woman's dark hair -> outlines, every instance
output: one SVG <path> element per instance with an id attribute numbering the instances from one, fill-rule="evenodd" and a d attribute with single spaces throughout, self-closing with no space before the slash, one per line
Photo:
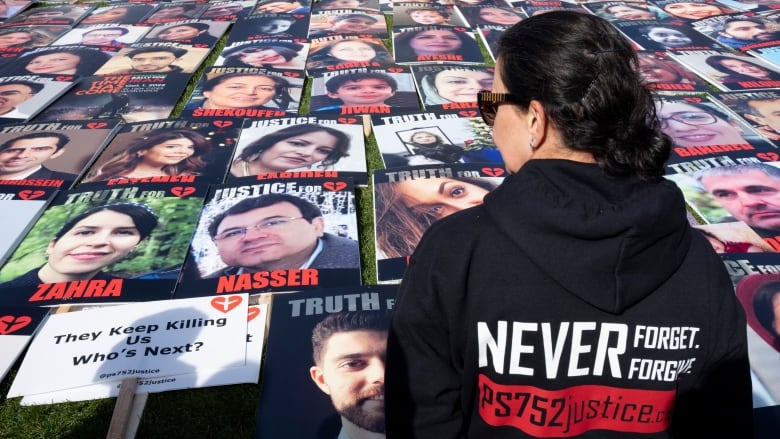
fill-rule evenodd
<path id="1" fill-rule="evenodd" d="M 664 163 L 669 156 L 672 140 L 661 131 L 651 92 L 644 86 L 639 72 L 637 57 L 631 45 L 608 21 L 593 15 L 569 11 L 552 11 L 522 21 L 504 32 L 499 42 L 498 68 L 514 104 L 526 111 L 532 100 L 540 101 L 550 122 L 559 130 L 565 147 L 590 153 L 606 174 L 613 176 L 635 175 L 645 180 L 662 177 Z"/>
<path id="2" fill-rule="evenodd" d="M 723 64 L 723 61 L 728 60 L 734 60 L 753 65 L 766 71 L 769 73 L 771 80 L 780 80 L 780 74 L 764 66 L 756 64 L 746 59 L 734 57 L 718 55 L 714 55 L 706 58 L 705 62 L 711 67 L 716 70 L 727 75 L 734 80 L 741 81 L 752 81 L 757 79 L 754 77 L 738 73 L 732 70 Z"/>
<path id="3" fill-rule="evenodd" d="M 123 175 L 134 170 L 143 160 L 143 155 L 140 153 L 169 140 L 180 139 L 187 139 L 193 142 L 194 153 L 189 157 L 176 164 L 162 166 L 162 171 L 167 175 L 198 175 L 200 170 L 206 166 L 203 157 L 209 153 L 211 149 L 210 141 L 197 132 L 184 129 L 162 130 L 154 131 L 135 140 L 118 155 L 107 162 L 98 170 L 97 174 L 84 181 L 101 181 L 113 178 L 119 178 Z"/>
<path id="4" fill-rule="evenodd" d="M 455 35 L 461 42 L 461 47 L 453 54 L 462 56 L 462 61 L 467 62 L 485 62 L 478 44 L 475 39 L 469 36 L 467 33 L 458 31 L 447 27 L 432 27 L 421 30 L 401 32 L 394 36 L 393 40 L 395 57 L 397 62 L 405 62 L 416 61 L 418 55 L 411 47 L 410 43 L 412 39 L 420 33 L 433 30 L 439 30 L 448 31 Z"/>
<path id="5" fill-rule="evenodd" d="M 63 53 L 67 53 L 75 55 L 79 57 L 79 63 L 77 64 L 75 74 L 81 76 L 87 76 L 91 75 L 110 59 L 111 56 L 97 49 L 84 46 L 78 47 L 68 47 L 66 48 L 54 46 L 45 50 L 38 50 L 32 53 L 28 53 L 17 59 L 16 73 L 21 74 L 31 74 L 27 69 L 27 65 L 38 57 L 44 55 Z"/>
<path id="6" fill-rule="evenodd" d="M 280 109 L 286 110 L 293 99 L 289 92 L 291 85 L 287 80 L 281 77 L 272 75 L 266 75 L 255 73 L 234 72 L 215 76 L 204 82 L 202 91 L 211 91 L 215 87 L 225 81 L 232 78 L 241 77 L 262 76 L 271 79 L 274 83 L 276 93 L 271 100 L 277 104 Z"/>
<path id="7" fill-rule="evenodd" d="M 780 294 L 780 281 L 765 283 L 757 290 L 753 297 L 753 304 L 754 312 L 758 321 L 761 326 L 770 332 L 775 339 L 780 339 L 780 335 L 774 327 L 773 323 L 776 319 L 773 303 L 775 295 Z"/>
<path id="8" fill-rule="evenodd" d="M 338 40 L 330 41 L 324 45 L 319 46 L 310 51 L 306 64 L 306 69 L 318 69 L 345 63 L 345 61 L 332 56 L 330 52 L 338 44 L 346 42 L 360 42 L 369 45 L 374 49 L 376 56 L 369 62 L 377 62 L 383 64 L 390 64 L 394 62 L 393 58 L 389 53 L 383 44 L 371 40 L 363 39 L 342 39 Z"/>
<path id="9" fill-rule="evenodd" d="M 255 44 L 245 45 L 225 50 L 222 54 L 225 59 L 223 66 L 230 67 L 257 67 L 257 66 L 249 64 L 241 60 L 242 55 L 269 49 L 277 53 L 288 62 L 297 56 L 304 45 L 296 43 L 260 42 Z"/>
<path id="10" fill-rule="evenodd" d="M 147 238 L 158 224 L 158 219 L 155 213 L 148 206 L 138 203 L 121 202 L 110 204 L 102 205 L 90 208 L 70 219 L 66 222 L 54 236 L 53 241 L 59 240 L 63 235 L 69 231 L 80 221 L 96 213 L 108 210 L 127 215 L 131 218 L 135 226 L 139 233 L 141 240 Z"/>
<path id="11" fill-rule="evenodd" d="M 238 158 L 246 162 L 250 162 L 258 159 L 261 154 L 275 144 L 291 137 L 316 132 L 323 131 L 335 137 L 337 142 L 332 152 L 322 160 L 322 166 L 329 166 L 337 163 L 340 158 L 348 156 L 348 152 L 350 147 L 350 139 L 348 135 L 343 132 L 327 126 L 314 124 L 302 124 L 290 126 L 266 135 L 256 140 L 243 149 Z"/>

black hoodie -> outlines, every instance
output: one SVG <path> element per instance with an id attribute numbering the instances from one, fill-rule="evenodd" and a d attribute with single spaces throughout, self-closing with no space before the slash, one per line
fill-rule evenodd
<path id="1" fill-rule="evenodd" d="M 387 433 L 390 438 L 619 437 L 751 437 L 751 393 L 744 316 L 721 261 L 703 237 L 688 227 L 682 194 L 668 181 L 644 182 L 634 178 L 607 178 L 597 165 L 561 160 L 531 160 L 484 199 L 484 205 L 454 214 L 432 225 L 411 259 L 395 307 L 388 343 L 386 378 Z"/>

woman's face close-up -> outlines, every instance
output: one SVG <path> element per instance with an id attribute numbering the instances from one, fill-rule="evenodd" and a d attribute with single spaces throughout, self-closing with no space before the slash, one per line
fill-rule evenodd
<path id="1" fill-rule="evenodd" d="M 655 14 L 651 11 L 638 8 L 626 5 L 616 5 L 608 8 L 604 11 L 616 18 L 624 20 L 650 20 L 655 19 Z"/>
<path id="2" fill-rule="evenodd" d="M 47 265 L 59 274 L 68 275 L 73 275 L 96 272 L 109 265 L 123 258 L 138 245 L 141 239 L 140 234 L 131 217 L 125 214 L 108 210 L 104 210 L 93 214 L 76 223 L 72 228 L 56 241 L 50 243 L 47 250 L 48 260 Z"/>
<path id="3" fill-rule="evenodd" d="M 369 61 L 375 58 L 377 54 L 375 49 L 369 44 L 358 41 L 346 41 L 335 44 L 330 50 L 329 54 L 336 59 L 344 61 L 359 62 Z"/>
<path id="4" fill-rule="evenodd" d="M 438 142 L 437 136 L 429 132 L 421 131 L 423 132 L 418 132 L 413 134 L 410 139 L 413 143 L 425 145 L 434 144 Z"/>
<path id="5" fill-rule="evenodd" d="M 26 70 L 32 73 L 39 74 L 75 74 L 77 67 L 81 61 L 81 57 L 75 54 L 63 52 L 64 53 L 52 53 L 37 56 L 26 65 Z"/>
<path id="6" fill-rule="evenodd" d="M 242 53 L 239 57 L 240 61 L 246 64 L 259 67 L 265 65 L 283 64 L 287 61 L 285 57 L 281 55 L 273 49 L 261 49 L 259 50 L 255 50 Z"/>
<path id="7" fill-rule="evenodd" d="M 0 47 L 11 47 L 23 45 L 31 41 L 32 41 L 32 35 L 27 32 L 12 32 L 4 35 L 0 35 Z"/>
<path id="8" fill-rule="evenodd" d="M 723 59 L 720 63 L 725 68 L 732 71 L 737 74 L 748 76 L 758 79 L 769 78 L 770 76 L 770 71 L 762 67 L 749 62 L 736 59 Z"/>
<path id="9" fill-rule="evenodd" d="M 511 25 L 515 24 L 521 20 L 520 16 L 510 11 L 498 8 L 486 7 L 479 10 L 479 17 L 483 20 L 489 23 L 501 25 Z"/>
<path id="10" fill-rule="evenodd" d="M 436 25 L 443 24 L 447 22 L 447 18 L 435 11 L 424 10 L 422 11 L 414 11 L 409 14 L 412 20 L 419 24 L 430 25 Z"/>
<path id="11" fill-rule="evenodd" d="M 175 138 L 155 145 L 148 149 L 141 152 L 143 162 L 150 166 L 160 168 L 169 165 L 174 165 L 190 157 L 195 153 L 194 144 L 192 140 L 185 138 Z"/>
<path id="12" fill-rule="evenodd" d="M 118 20 L 123 18 L 127 13 L 128 9 L 124 7 L 116 7 L 105 11 L 96 13 L 85 18 L 81 23 L 84 24 L 115 23 L 117 19 Z"/>
<path id="13" fill-rule="evenodd" d="M 651 83 L 675 83 L 680 79 L 677 73 L 670 67 L 657 60 L 640 56 L 639 61 L 640 72 L 644 81 Z"/>
<path id="14" fill-rule="evenodd" d="M 294 21 L 282 19 L 271 19 L 257 26 L 258 33 L 265 34 L 272 34 L 283 33 L 290 29 Z"/>
<path id="15" fill-rule="evenodd" d="M 205 32 L 205 30 L 200 30 L 197 28 L 189 26 L 176 26 L 167 29 L 159 33 L 157 37 L 160 39 L 168 41 L 189 40 L 195 38 L 200 34 Z"/>
<path id="16" fill-rule="evenodd" d="M 676 144 L 686 147 L 690 146 L 736 144 L 746 143 L 742 136 L 741 130 L 727 121 L 707 111 L 686 103 L 672 102 L 663 102 L 658 111 L 658 116 L 662 123 L 663 132 L 672 137 Z"/>
<path id="17" fill-rule="evenodd" d="M 241 108 L 259 106 L 263 105 L 270 101 L 276 94 L 276 84 L 270 77 L 264 76 L 237 76 L 225 80 L 214 86 L 211 91 L 204 91 L 203 94 L 206 99 L 203 108 L 214 109 Z"/>
<path id="18" fill-rule="evenodd" d="M 447 30 L 429 30 L 418 32 L 415 36 L 410 39 L 409 44 L 412 50 L 418 55 L 454 54 L 461 46 L 462 42 L 454 32 Z"/>
<path id="19" fill-rule="evenodd" d="M 427 179 L 407 180 L 397 183 L 396 189 L 401 196 L 402 202 L 407 208 L 420 214 L 439 219 L 443 218 L 461 210 L 474 206 L 482 204 L 484 196 L 488 193 L 488 190 L 473 184 L 449 178 L 439 178 L 437 179 Z"/>
<path id="20" fill-rule="evenodd" d="M 291 169 L 310 166 L 323 160 L 336 149 L 337 141 L 336 137 L 324 131 L 314 131 L 307 133 L 290 137 L 279 141 L 261 153 L 257 160 L 262 167 L 269 170 L 282 172 Z"/>
<path id="21" fill-rule="evenodd" d="M 676 17 L 690 19 L 694 20 L 720 15 L 723 13 L 719 7 L 715 5 L 704 3 L 696 3 L 683 2 L 679 3 L 671 3 L 664 6 L 664 10 L 668 13 Z"/>
<path id="22" fill-rule="evenodd" d="M 482 90 L 491 90 L 493 82 L 492 75 L 486 72 L 462 70 L 444 70 L 436 75 L 434 85 L 440 97 L 452 102 L 476 102 L 478 92 Z"/>
<path id="23" fill-rule="evenodd" d="M 655 27 L 648 31 L 647 37 L 651 40 L 667 47 L 678 47 L 690 45 L 692 42 L 691 38 L 686 35 L 681 31 L 674 29 L 662 27 Z"/>

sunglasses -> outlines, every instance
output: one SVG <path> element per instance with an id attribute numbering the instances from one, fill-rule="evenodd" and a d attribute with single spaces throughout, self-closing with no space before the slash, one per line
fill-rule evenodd
<path id="1" fill-rule="evenodd" d="M 495 119 L 496 113 L 500 104 L 513 102 L 513 96 L 508 93 L 500 93 L 484 90 L 478 93 L 477 98 L 478 105 L 483 121 L 489 126 L 493 126 Z"/>

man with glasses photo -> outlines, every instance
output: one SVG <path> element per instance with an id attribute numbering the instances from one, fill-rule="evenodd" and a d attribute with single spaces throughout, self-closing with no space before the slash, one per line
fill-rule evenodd
<path id="1" fill-rule="evenodd" d="M 214 218 L 208 227 L 209 234 L 216 245 L 220 258 L 226 267 L 203 277 L 208 278 L 254 272 L 304 268 L 327 269 L 350 269 L 359 268 L 359 249 L 356 241 L 325 232 L 325 224 L 320 208 L 303 199 L 290 194 L 270 194 L 242 200 Z"/>

